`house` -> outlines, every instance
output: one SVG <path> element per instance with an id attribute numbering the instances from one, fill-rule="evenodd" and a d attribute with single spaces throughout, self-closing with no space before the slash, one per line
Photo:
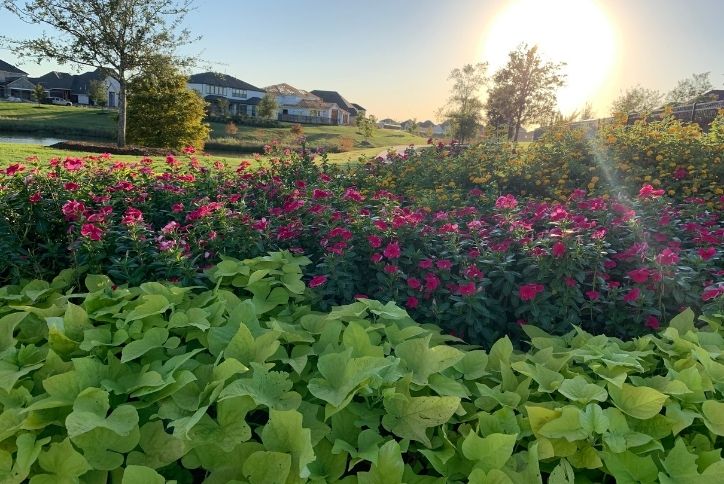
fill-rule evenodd
<path id="1" fill-rule="evenodd" d="M 367 110 L 360 105 L 356 103 L 352 103 L 352 105 L 357 111 L 359 116 L 366 116 Z"/>
<path id="2" fill-rule="evenodd" d="M 59 97 L 80 105 L 89 105 L 100 104 L 109 107 L 117 107 L 120 85 L 116 79 L 104 73 L 102 69 L 75 75 L 56 71 L 52 71 L 38 78 L 30 78 L 31 83 L 42 85 L 48 97 Z M 94 81 L 100 82 L 105 91 L 104 100 L 91 100 L 91 86 Z"/>
<path id="3" fill-rule="evenodd" d="M 28 74 L 14 66 L 4 61 L 0 60 L 0 98 L 17 98 L 30 100 L 35 86 L 27 78 Z"/>
<path id="4" fill-rule="evenodd" d="M 343 124 L 347 125 L 351 124 L 355 124 L 358 115 L 358 111 L 353 104 L 346 100 L 341 94 L 336 91 L 314 90 L 310 92 L 325 101 L 324 102 L 336 104 L 339 108 L 337 115 L 340 121 L 333 124 Z"/>
<path id="5" fill-rule="evenodd" d="M 336 103 L 330 103 L 307 91 L 296 88 L 286 83 L 264 87 L 267 93 L 274 96 L 277 102 L 277 119 L 281 121 L 310 124 L 323 124 L 327 125 L 342 124 L 343 117 L 338 114 L 343 111 Z"/>
<path id="6" fill-rule="evenodd" d="M 188 82 L 189 89 L 195 90 L 207 101 L 211 103 L 211 114 L 225 114 L 223 110 L 228 109 L 228 114 L 239 116 L 246 116 L 255 117 L 257 113 L 257 106 L 266 92 L 264 89 L 256 87 L 235 77 L 225 74 L 214 72 L 205 72 L 189 76 Z"/>
<path id="7" fill-rule="evenodd" d="M 377 124 L 379 128 L 384 129 L 398 130 L 402 130 L 403 128 L 401 124 L 394 120 L 389 118 L 384 118 L 386 119 L 379 120 Z"/>

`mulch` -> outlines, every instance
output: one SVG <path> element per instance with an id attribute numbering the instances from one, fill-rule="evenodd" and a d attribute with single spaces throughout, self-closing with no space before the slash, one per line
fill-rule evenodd
<path id="1" fill-rule="evenodd" d="M 158 148 L 143 147 L 130 145 L 120 148 L 112 143 L 95 142 L 73 141 L 66 141 L 51 145 L 52 148 L 75 151 L 99 153 L 108 153 L 116 155 L 149 156 L 165 156 L 169 154 L 177 154 L 173 150 Z"/>

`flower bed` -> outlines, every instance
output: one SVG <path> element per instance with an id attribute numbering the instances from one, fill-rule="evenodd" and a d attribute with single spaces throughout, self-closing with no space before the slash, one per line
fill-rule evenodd
<path id="1" fill-rule="evenodd" d="M 506 333 L 517 341 L 523 323 L 532 322 L 548 331 L 562 335 L 575 323 L 592 332 L 627 337 L 650 331 L 688 305 L 707 314 L 722 307 L 721 247 L 724 236 L 720 202 L 692 197 L 681 203 L 651 186 L 644 186 L 636 197 L 589 196 L 578 188 L 565 201 L 553 202 L 508 194 L 496 197 L 478 190 L 469 191 L 449 210 L 435 210 L 385 190 L 370 190 L 355 184 L 361 173 L 346 173 L 288 152 L 265 169 L 250 171 L 246 162 L 234 168 L 193 158 L 167 158 L 165 169 L 157 169 L 149 158 L 130 164 L 116 162 L 110 157 L 23 162 L 5 167 L 0 183 L 0 251 L 5 255 L 0 280 L 15 282 L 28 278 L 46 278 L 66 267 L 107 274 L 117 283 L 139 284 L 151 280 L 173 280 L 191 284 L 199 280 L 202 270 L 224 254 L 244 258 L 283 248 L 308 255 L 313 262 L 312 277 L 321 308 L 346 303 L 359 295 L 402 304 L 418 319 L 433 322 L 470 341 L 489 345 Z"/>
<path id="2" fill-rule="evenodd" d="M 526 326 L 528 353 L 516 352 L 508 338 L 499 339 L 488 352 L 468 345 L 430 325 L 418 325 L 399 306 L 365 299 L 321 313 L 312 308 L 314 294 L 302 283 L 302 268 L 311 261 L 286 252 L 244 261 L 227 258 L 211 269 L 195 288 L 147 281 L 139 286 L 115 286 L 108 277 L 89 274 L 79 288 L 70 269 L 49 282 L 38 280 L 0 288 L 0 479 L 8 483 L 87 482 L 162 483 L 166 481 L 215 483 L 354 482 L 540 483 L 545 482 L 720 482 L 724 477 L 721 449 L 724 434 L 721 355 L 724 350 L 721 315 L 697 320 L 690 309 L 677 316 L 665 330 L 626 342 L 577 329 L 559 338 Z"/>

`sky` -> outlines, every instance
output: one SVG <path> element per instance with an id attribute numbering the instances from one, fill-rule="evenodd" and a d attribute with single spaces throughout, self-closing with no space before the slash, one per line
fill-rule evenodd
<path id="1" fill-rule="evenodd" d="M 724 88 L 724 30 L 721 26 L 722 0 L 264 0 L 196 0 L 196 8 L 186 19 L 187 26 L 202 39 L 185 49 L 188 54 L 199 55 L 205 65 L 198 69 L 225 72 L 258 87 L 285 82 L 302 89 L 336 90 L 349 100 L 365 107 L 369 113 L 381 118 L 435 120 L 435 112 L 446 103 L 451 85 L 447 78 L 452 69 L 471 63 L 488 61 L 490 76 L 505 63 L 507 53 L 521 42 L 539 43 L 547 60 L 566 62 L 567 85 L 558 93 L 561 110 L 566 114 L 590 101 L 598 115 L 607 116 L 611 101 L 626 89 L 638 85 L 666 92 L 673 88 L 677 81 L 694 73 L 711 72 L 711 82 L 718 88 Z M 24 24 L 7 11 L 0 10 L 0 34 L 12 38 L 26 38 L 43 32 L 42 27 Z M 0 58 L 36 76 L 52 70 L 72 71 L 69 66 L 21 61 L 8 50 L 0 49 Z"/>

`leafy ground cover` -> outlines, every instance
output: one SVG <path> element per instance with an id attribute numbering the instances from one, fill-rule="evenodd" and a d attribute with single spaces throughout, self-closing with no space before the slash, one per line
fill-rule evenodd
<path id="1" fill-rule="evenodd" d="M 626 342 L 608 336 L 594 336 L 578 328 L 558 337 L 534 327 L 525 327 L 527 352 L 516 351 L 508 338 L 499 339 L 487 353 L 429 325 L 417 324 L 398 305 L 366 299 L 322 312 L 314 305 L 315 295 L 302 281 L 302 269 L 312 261 L 286 251 L 250 260 L 224 259 L 195 288 L 149 281 L 138 286 L 115 285 L 107 276 L 87 275 L 81 287 L 70 269 L 48 282 L 37 280 L 0 289 L 0 479 L 7 483 L 93 482 L 154 483 L 158 482 L 259 483 L 343 482 L 352 483 L 422 483 L 721 482 L 724 477 L 722 456 L 724 372 L 722 314 L 696 321 L 691 309 L 677 315 L 666 329 Z"/>

